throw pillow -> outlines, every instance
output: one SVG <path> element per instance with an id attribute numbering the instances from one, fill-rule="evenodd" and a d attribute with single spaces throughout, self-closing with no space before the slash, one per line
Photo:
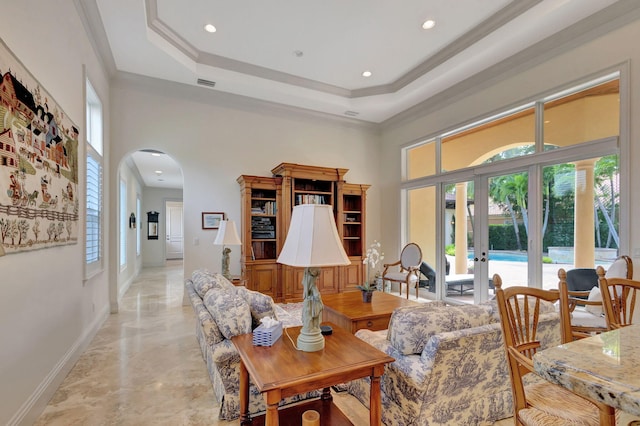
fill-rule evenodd
<path id="1" fill-rule="evenodd" d="M 627 263 L 624 258 L 619 258 L 614 261 L 605 274 L 605 278 L 627 278 Z"/>
<path id="2" fill-rule="evenodd" d="M 212 275 L 208 270 L 204 269 L 198 269 L 193 272 L 191 279 L 193 283 L 195 290 L 202 299 L 208 291 L 215 286 L 217 287 Z"/>
<path id="3" fill-rule="evenodd" d="M 233 290 L 221 288 L 212 288 L 206 294 L 204 300 L 205 305 L 211 314 L 219 329 L 223 336 L 228 339 L 238 335 L 251 333 L 252 319 L 249 304 L 245 301 L 243 297 Z"/>
<path id="4" fill-rule="evenodd" d="M 253 322 L 252 327 L 253 329 L 261 324 L 261 319 L 265 317 L 270 317 L 276 320 L 275 307 L 272 297 L 259 292 L 250 290 L 244 287 L 237 287 L 237 293 L 239 293 L 249 305 Z"/>
<path id="5" fill-rule="evenodd" d="M 600 305 L 585 305 L 585 310 L 590 313 L 597 316 L 601 316 L 603 313 L 603 308 L 601 302 Z M 599 287 L 593 287 L 588 296 L 588 301 L 597 301 L 602 302 L 602 298 L 601 293 Z"/>
<path id="6" fill-rule="evenodd" d="M 222 288 L 233 289 L 234 285 L 219 273 L 213 273 L 204 268 L 193 271 L 191 279 L 194 285 L 194 288 L 201 298 L 212 288 Z"/>

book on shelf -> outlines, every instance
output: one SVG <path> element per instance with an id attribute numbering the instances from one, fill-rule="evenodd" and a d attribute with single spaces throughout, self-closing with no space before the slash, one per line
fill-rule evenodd
<path id="1" fill-rule="evenodd" d="M 308 194 L 297 194 L 296 197 L 296 205 L 303 204 L 326 204 L 326 199 L 324 195 Z"/>
<path id="2" fill-rule="evenodd" d="M 275 237 L 275 232 L 273 231 L 262 231 L 258 232 L 252 231 L 252 239 L 274 239 Z"/>
<path id="3" fill-rule="evenodd" d="M 250 213 L 259 215 L 260 214 L 271 215 L 275 215 L 277 210 L 276 206 L 276 202 L 272 201 L 268 201 L 259 206 L 253 206 Z"/>

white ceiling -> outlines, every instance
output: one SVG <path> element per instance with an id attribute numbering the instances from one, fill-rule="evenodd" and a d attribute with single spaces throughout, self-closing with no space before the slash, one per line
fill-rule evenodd
<path id="1" fill-rule="evenodd" d="M 181 169 L 177 162 L 167 155 L 158 151 L 153 152 L 158 155 L 153 155 L 150 149 L 143 151 L 138 151 L 131 154 L 131 158 L 141 177 L 146 187 L 153 187 L 179 189 L 183 188 L 183 179 Z"/>
<path id="2" fill-rule="evenodd" d="M 197 86 L 199 79 L 215 82 L 215 88 L 200 86 L 204 90 L 214 90 L 364 122 L 381 123 L 425 102 L 432 97 L 490 67 L 508 60 L 518 53 L 578 23 L 581 32 L 588 30 L 589 16 L 605 16 L 606 9 L 616 3 L 634 3 L 630 0 L 326 0 L 319 1 L 295 0 L 246 1 L 207 0 L 79 0 L 89 20 L 89 28 L 106 62 L 117 70 Z M 434 29 L 425 30 L 420 27 L 427 18 L 436 21 Z M 203 27 L 209 23 L 215 25 L 217 33 L 206 33 Z M 373 72 L 370 78 L 361 77 L 364 70 Z"/>

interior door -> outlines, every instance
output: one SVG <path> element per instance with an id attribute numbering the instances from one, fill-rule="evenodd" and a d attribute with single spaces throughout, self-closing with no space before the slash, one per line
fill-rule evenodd
<path id="1" fill-rule="evenodd" d="M 183 259 L 183 202 L 166 202 L 166 259 Z"/>

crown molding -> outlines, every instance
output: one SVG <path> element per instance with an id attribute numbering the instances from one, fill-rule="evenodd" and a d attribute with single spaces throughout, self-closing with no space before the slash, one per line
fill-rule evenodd
<path id="1" fill-rule="evenodd" d="M 520 2 L 515 1 L 494 14 L 464 34 L 392 83 L 385 85 L 354 90 L 353 93 L 354 97 L 377 95 L 397 92 L 424 75 L 436 68 L 485 37 L 541 2 L 543 0 L 529 0 Z"/>
<path id="2" fill-rule="evenodd" d="M 145 0 L 145 6 L 148 28 L 197 64 L 209 66 L 308 89 L 346 98 L 356 98 L 395 93 L 437 67 L 497 29 L 519 16 L 543 0 L 513 0 L 506 6 L 461 36 L 429 58 L 394 81 L 388 84 L 357 89 L 352 90 L 301 77 L 264 67 L 201 51 L 179 35 L 168 25 L 158 17 L 157 0 Z"/>
<path id="3" fill-rule="evenodd" d="M 429 114 L 489 87 L 499 81 L 515 76 L 527 68 L 540 64 L 591 40 L 593 40 L 640 18 L 640 3 L 636 0 L 620 0 L 610 6 L 576 23 L 490 67 L 433 96 L 395 115 L 380 123 L 382 129 L 395 127 Z"/>
<path id="4" fill-rule="evenodd" d="M 114 81 L 114 87 L 125 88 L 128 84 L 142 90 L 147 90 L 167 96 L 174 96 L 225 108 L 232 108 L 262 114 L 271 114 L 288 118 L 294 116 L 315 121 L 330 122 L 339 125 L 379 132 L 380 124 L 359 119 L 351 118 L 288 105 L 220 91 L 206 87 L 170 81 L 121 71 L 117 71 Z"/>
<path id="5" fill-rule="evenodd" d="M 96 55 L 99 61 L 109 76 L 113 77 L 116 73 L 117 69 L 104 27 L 100 15 L 97 5 L 95 0 L 73 0 L 77 12 L 83 25 L 85 32 Z"/>

